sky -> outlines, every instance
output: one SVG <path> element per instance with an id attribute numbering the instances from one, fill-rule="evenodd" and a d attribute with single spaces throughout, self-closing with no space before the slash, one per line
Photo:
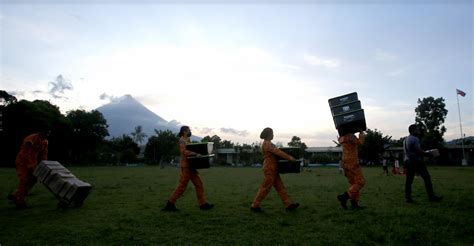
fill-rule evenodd
<path id="1" fill-rule="evenodd" d="M 327 99 L 356 91 L 365 113 L 368 128 L 377 130 L 396 139 L 406 136 L 408 126 L 414 122 L 418 98 L 444 97 L 447 111 L 445 140 L 452 140 L 461 137 L 457 98 L 460 104 L 463 131 L 466 136 L 474 136 L 473 23 L 473 1 L 369 1 L 280 1 L 273 3 L 266 1 L 180 1 L 174 2 L 117 0 L 85 1 L 0 1 L 0 88 L 23 100 L 48 100 L 59 107 L 63 113 L 76 109 L 93 110 L 128 93 L 151 110 L 168 121 L 175 120 L 192 128 L 193 134 L 199 136 L 216 135 L 236 143 L 252 143 L 260 141 L 259 134 L 264 127 L 272 127 L 275 135 L 273 142 L 286 144 L 296 135 L 308 146 L 333 146 L 337 136 Z M 464 90 L 466 97 L 457 96 L 456 89 Z"/>

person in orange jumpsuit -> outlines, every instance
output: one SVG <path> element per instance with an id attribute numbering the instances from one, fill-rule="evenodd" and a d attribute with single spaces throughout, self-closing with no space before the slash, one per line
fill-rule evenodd
<path id="1" fill-rule="evenodd" d="M 16 170 L 19 181 L 18 187 L 16 191 L 8 196 L 8 199 L 13 201 L 17 207 L 22 208 L 26 207 L 25 197 L 31 189 L 36 183 L 36 178 L 33 173 L 39 163 L 43 160 L 47 160 L 48 152 L 48 140 L 47 140 L 49 133 L 47 132 L 41 132 L 32 134 L 24 138 L 22 145 L 16 159 Z"/>
<path id="2" fill-rule="evenodd" d="M 207 203 L 204 193 L 204 187 L 202 182 L 197 171 L 190 168 L 187 157 L 193 155 L 198 156 L 200 155 L 196 153 L 188 150 L 186 150 L 186 144 L 190 143 L 191 131 L 188 126 L 182 126 L 178 135 L 180 137 L 179 142 L 179 147 L 181 155 L 181 159 L 180 163 L 181 169 L 181 173 L 179 183 L 175 190 L 167 202 L 164 211 L 178 211 L 175 205 L 177 201 L 184 193 L 186 189 L 188 182 L 191 181 L 195 187 L 197 197 L 199 204 L 200 210 L 207 210 L 212 209 L 215 205 Z"/>
<path id="3" fill-rule="evenodd" d="M 271 141 L 274 137 L 272 128 L 266 128 L 261 132 L 260 138 L 264 140 L 262 145 L 263 159 L 264 157 L 263 165 L 264 179 L 256 196 L 251 206 L 250 211 L 258 213 L 263 212 L 260 206 L 261 202 L 268 194 L 273 186 L 276 190 L 278 194 L 283 202 L 285 206 L 287 211 L 292 211 L 299 207 L 299 203 L 291 203 L 289 198 L 287 194 L 282 180 L 278 172 L 278 168 L 277 164 L 276 155 L 288 160 L 293 161 L 296 159 L 276 147 Z"/>
<path id="4" fill-rule="evenodd" d="M 347 178 L 350 185 L 347 192 L 337 196 L 337 198 L 344 209 L 347 209 L 347 202 L 350 198 L 351 204 L 353 209 L 360 209 L 359 202 L 360 196 L 360 192 L 362 188 L 365 184 L 365 180 L 363 175 L 361 166 L 359 165 L 358 150 L 359 145 L 363 144 L 366 135 L 362 132 L 359 133 L 359 139 L 354 134 L 350 133 L 340 137 L 338 142 L 342 145 L 343 151 L 342 157 L 344 173 Z"/>

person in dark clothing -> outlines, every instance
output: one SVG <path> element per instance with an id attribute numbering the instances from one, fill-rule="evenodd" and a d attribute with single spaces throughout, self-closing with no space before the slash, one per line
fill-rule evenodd
<path id="1" fill-rule="evenodd" d="M 404 142 L 404 148 L 405 154 L 408 159 L 406 163 L 406 174 L 405 193 L 406 203 L 413 203 L 412 194 L 412 185 L 414 178 L 416 172 L 423 178 L 428 196 L 429 200 L 434 202 L 441 201 L 443 197 L 435 195 L 433 190 L 431 178 L 426 166 L 423 160 L 423 155 L 426 153 L 421 149 L 419 137 L 420 131 L 416 124 L 409 125 L 409 135 Z"/>

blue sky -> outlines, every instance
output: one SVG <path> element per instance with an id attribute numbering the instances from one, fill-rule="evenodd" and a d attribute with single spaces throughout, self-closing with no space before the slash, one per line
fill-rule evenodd
<path id="1" fill-rule="evenodd" d="M 139 4 L 133 4 L 129 1 L 89 1 L 85 4 L 58 4 L 62 1 L 50 1 L 33 4 L 29 1 L 13 4 L 8 1 L 0 1 L 1 47 L 0 83 L 2 89 L 9 91 L 20 99 L 37 99 L 50 100 L 64 111 L 80 108 L 91 110 L 125 94 L 130 94 L 167 121 L 175 120 L 191 126 L 196 135 L 216 134 L 226 139 L 241 143 L 257 142 L 261 129 L 270 125 L 275 131 L 275 142 L 287 143 L 293 135 L 297 135 L 310 146 L 323 146 L 332 145 L 337 136 L 327 102 L 329 98 L 355 91 L 359 94 L 366 115 L 368 127 L 380 131 L 397 139 L 406 135 L 408 125 L 414 122 L 417 99 L 430 96 L 445 98 L 448 115 L 445 125 L 448 129 L 444 137 L 448 140 L 460 137 L 455 88 L 459 88 L 468 94 L 460 99 L 464 131 L 467 136 L 474 135 L 473 72 L 473 1 L 419 1 L 415 4 L 404 1 L 377 4 L 373 1 L 338 1 L 334 4 L 324 1 L 275 4 L 264 2 L 256 4 L 234 1 L 230 4 L 216 4 L 219 2 L 167 4 L 154 1 L 143 1 Z M 65 79 L 60 82 L 55 80 L 59 74 Z"/>

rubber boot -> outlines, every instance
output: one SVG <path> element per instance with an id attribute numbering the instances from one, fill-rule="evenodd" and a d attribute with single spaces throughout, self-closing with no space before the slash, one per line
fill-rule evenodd
<path id="1" fill-rule="evenodd" d="M 343 209 L 347 209 L 347 201 L 349 200 L 349 196 L 347 192 L 346 192 L 342 194 L 337 196 L 337 198 L 341 205 Z"/>

